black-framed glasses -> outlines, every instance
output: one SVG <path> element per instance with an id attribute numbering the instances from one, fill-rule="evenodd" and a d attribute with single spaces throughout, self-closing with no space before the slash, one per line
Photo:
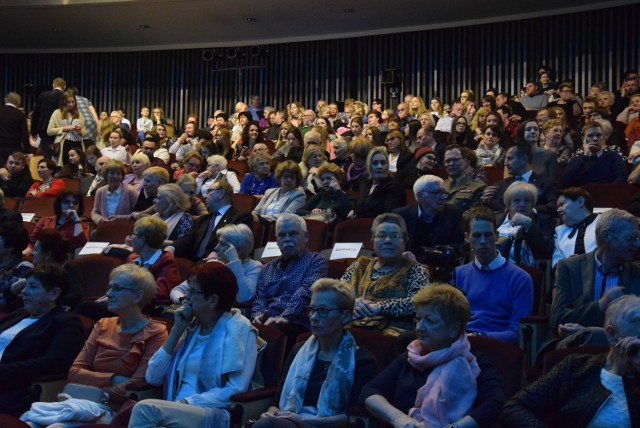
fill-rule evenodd
<path id="1" fill-rule="evenodd" d="M 327 318 L 331 311 L 338 310 L 342 310 L 342 308 L 335 308 L 317 307 L 308 306 L 307 310 L 309 317 L 310 317 L 317 313 L 320 318 Z"/>

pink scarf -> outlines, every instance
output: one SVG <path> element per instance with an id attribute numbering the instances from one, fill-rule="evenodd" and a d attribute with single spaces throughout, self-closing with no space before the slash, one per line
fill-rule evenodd
<path id="1" fill-rule="evenodd" d="M 477 394 L 476 379 L 480 373 L 475 356 L 470 353 L 470 344 L 467 337 L 463 334 L 447 348 L 431 352 L 425 355 L 420 355 L 422 349 L 418 340 L 411 342 L 408 347 L 408 361 L 410 365 L 418 370 L 423 371 L 429 368 L 433 368 L 426 381 L 425 385 L 418 390 L 415 405 L 409 412 L 409 416 L 424 423 L 425 426 L 444 426 L 460 419 L 466 415 L 471 408 Z"/>

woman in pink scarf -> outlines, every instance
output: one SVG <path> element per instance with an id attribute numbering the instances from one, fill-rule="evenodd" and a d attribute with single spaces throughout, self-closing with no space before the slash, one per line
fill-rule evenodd
<path id="1" fill-rule="evenodd" d="M 477 426 L 478 422 L 469 415 L 478 394 L 477 379 L 481 371 L 470 348 L 465 329 L 470 316 L 469 304 L 462 292 L 447 284 L 432 284 L 417 291 L 412 300 L 416 308 L 416 339 L 407 346 L 408 354 L 395 362 L 363 389 L 364 404 L 373 415 L 395 427 L 418 428 L 452 426 Z M 395 385 L 384 384 L 381 378 L 390 370 L 395 372 Z"/>

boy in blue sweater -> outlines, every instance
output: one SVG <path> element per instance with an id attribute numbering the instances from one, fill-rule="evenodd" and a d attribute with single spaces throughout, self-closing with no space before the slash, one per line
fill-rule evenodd
<path id="1" fill-rule="evenodd" d="M 471 319 L 466 327 L 470 334 L 482 335 L 517 344 L 519 336 L 519 319 L 530 314 L 532 310 L 533 300 L 532 280 L 529 274 L 500 255 L 496 248 L 496 241 L 498 237 L 496 220 L 492 211 L 485 207 L 475 207 L 464 214 L 465 240 L 470 245 L 475 257 L 474 261 L 456 268 L 454 278 L 454 285 L 465 293 L 469 301 L 471 309 Z"/>

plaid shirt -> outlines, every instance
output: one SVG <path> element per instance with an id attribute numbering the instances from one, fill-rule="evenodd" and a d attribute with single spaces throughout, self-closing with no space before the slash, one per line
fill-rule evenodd
<path id="1" fill-rule="evenodd" d="M 300 324 L 309 330 L 310 326 L 306 309 L 309 304 L 311 295 L 310 287 L 316 280 L 328 276 L 328 262 L 318 253 L 306 250 L 296 258 L 291 260 L 284 271 L 279 267 L 284 257 L 279 257 L 265 265 L 258 279 L 256 295 L 252 304 L 252 319 L 267 310 L 270 318 L 279 316 L 287 318 L 290 323 Z"/>

